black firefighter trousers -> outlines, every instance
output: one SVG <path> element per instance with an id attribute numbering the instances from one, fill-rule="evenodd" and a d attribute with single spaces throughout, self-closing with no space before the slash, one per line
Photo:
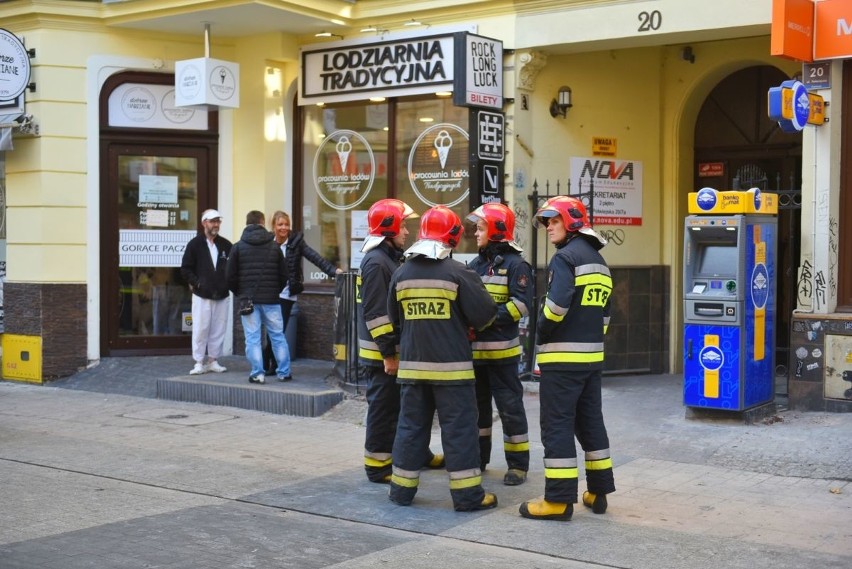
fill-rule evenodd
<path id="1" fill-rule="evenodd" d="M 503 433 L 503 448 L 508 468 L 521 470 L 525 472 L 529 470 L 529 446 L 528 425 L 523 398 L 523 387 L 518 375 L 518 362 L 511 363 L 474 365 L 476 380 L 476 393 L 477 397 L 480 457 L 481 467 L 487 465 L 490 461 L 492 449 L 492 431 L 493 419 L 492 396 L 501 420 Z"/>
<path id="2" fill-rule="evenodd" d="M 577 371 L 553 370 L 541 365 L 540 402 L 541 407 L 540 426 L 544 449 L 545 483 L 545 501 L 562 503 L 577 503 L 578 475 L 575 435 L 585 453 L 586 479 L 588 490 L 595 494 L 607 494 L 615 491 L 608 439 L 602 413 L 601 370 L 585 370 Z"/>
<path id="3" fill-rule="evenodd" d="M 404 505 L 410 504 L 416 494 L 419 481 L 420 472 L 430 452 L 429 445 L 434 414 L 437 410 L 453 503 L 456 510 L 471 510 L 480 505 L 485 495 L 481 482 L 481 473 L 479 466 L 477 411 L 474 381 L 468 380 L 463 383 L 444 385 L 422 383 L 401 385 L 400 413 L 393 449 L 393 473 L 389 496 L 392 501 Z"/>

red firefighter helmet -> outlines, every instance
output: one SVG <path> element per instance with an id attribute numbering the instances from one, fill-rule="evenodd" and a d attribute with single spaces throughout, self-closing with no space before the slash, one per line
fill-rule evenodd
<path id="1" fill-rule="evenodd" d="M 487 203 L 480 206 L 470 213 L 466 218 L 469 221 L 476 223 L 480 220 L 484 221 L 486 225 L 486 233 L 488 241 L 503 242 L 511 242 L 513 237 L 515 222 L 515 216 L 511 209 L 502 203 Z"/>
<path id="2" fill-rule="evenodd" d="M 440 205 L 427 210 L 422 217 L 419 230 L 418 239 L 424 239 L 436 241 L 450 248 L 454 248 L 459 244 L 462 233 L 462 226 L 460 218 L 450 208 Z"/>
<path id="3" fill-rule="evenodd" d="M 567 232 L 575 232 L 584 227 L 591 227 L 586 208 L 582 201 L 572 196 L 557 196 L 548 199 L 539 209 L 534 216 L 541 224 L 546 226 L 548 219 L 557 216 L 561 216 Z"/>
<path id="4" fill-rule="evenodd" d="M 535 218 L 541 225 L 546 226 L 549 219 L 560 215 L 568 233 L 579 233 L 590 236 L 597 240 L 599 244 L 598 249 L 607 244 L 606 239 L 592 229 L 587 210 L 581 200 L 573 196 L 555 196 L 546 201 L 535 214 Z"/>
<path id="5" fill-rule="evenodd" d="M 367 218 L 369 230 L 369 236 L 362 247 L 362 251 L 366 252 L 380 244 L 387 238 L 399 235 L 404 220 L 410 217 L 418 217 L 414 210 L 403 201 L 396 199 L 381 199 L 373 204 L 368 211 Z"/>

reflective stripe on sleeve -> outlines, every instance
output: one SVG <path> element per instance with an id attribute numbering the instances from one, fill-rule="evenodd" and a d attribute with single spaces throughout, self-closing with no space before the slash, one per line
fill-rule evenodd
<path id="1" fill-rule="evenodd" d="M 543 313 L 546 319 L 556 322 L 561 322 L 564 318 L 567 312 L 567 308 L 562 307 L 556 304 L 551 300 L 547 298 L 543 309 Z"/>
<path id="2" fill-rule="evenodd" d="M 521 354 L 521 349 L 518 337 L 511 340 L 502 341 L 484 342 L 477 341 L 472 343 L 473 359 L 478 360 L 483 360 L 502 359 L 516 356 Z"/>
<path id="3" fill-rule="evenodd" d="M 378 347 L 378 345 L 373 342 L 363 340 L 359 340 L 359 348 L 358 353 L 359 357 L 370 360 L 382 361 L 383 357 Z"/>
<path id="4" fill-rule="evenodd" d="M 393 327 L 388 316 L 384 315 L 373 319 L 366 322 L 366 325 L 371 335 L 374 339 L 385 334 L 393 333 Z"/>

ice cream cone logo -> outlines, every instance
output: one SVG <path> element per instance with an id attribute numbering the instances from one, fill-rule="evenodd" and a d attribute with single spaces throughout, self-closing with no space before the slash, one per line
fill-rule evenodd
<path id="1" fill-rule="evenodd" d="M 347 136 L 340 136 L 336 145 L 336 150 L 341 167 L 342 173 L 345 173 L 349 156 L 352 150 L 352 144 Z"/>
<path id="2" fill-rule="evenodd" d="M 453 144 L 453 140 L 446 130 L 440 130 L 436 137 L 433 144 L 438 153 L 439 158 L 442 170 L 443 168 L 444 170 L 449 151 Z"/>

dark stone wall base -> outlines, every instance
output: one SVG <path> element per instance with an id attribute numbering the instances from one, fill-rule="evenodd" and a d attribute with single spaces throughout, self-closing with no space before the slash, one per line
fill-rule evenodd
<path id="1" fill-rule="evenodd" d="M 46 381 L 73 374 L 87 365 L 87 289 L 86 284 L 24 283 L 8 282 L 4 284 L 4 302 L 5 322 L 4 333 L 31 336 L 42 337 L 42 380 Z"/>

